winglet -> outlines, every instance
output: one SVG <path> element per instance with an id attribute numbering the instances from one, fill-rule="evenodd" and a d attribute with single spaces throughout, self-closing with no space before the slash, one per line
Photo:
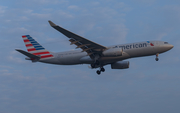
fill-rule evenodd
<path id="1" fill-rule="evenodd" d="M 57 26 L 57 25 L 53 23 L 53 22 L 49 20 L 50 21 L 48 21 L 51 26 L 54 27 L 52 26 Z"/>

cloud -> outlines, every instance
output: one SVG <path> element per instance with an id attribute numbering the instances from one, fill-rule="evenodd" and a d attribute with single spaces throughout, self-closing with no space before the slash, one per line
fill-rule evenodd
<path id="1" fill-rule="evenodd" d="M 93 0 L 92 5 L 96 6 L 100 4 L 100 2 L 94 1 Z"/>
<path id="2" fill-rule="evenodd" d="M 40 1 L 35 1 L 43 4 L 47 4 L 51 3 L 55 4 L 60 3 L 58 2 L 63 0 L 38 0 Z"/>
<path id="3" fill-rule="evenodd" d="M 39 18 L 50 18 L 51 15 L 49 14 L 42 14 L 36 13 L 32 13 L 31 15 L 36 17 Z"/>
<path id="4" fill-rule="evenodd" d="M 4 76 L 12 75 L 12 73 L 11 73 L 7 70 L 0 70 L 1 76 L 3 75 Z"/>
<path id="5" fill-rule="evenodd" d="M 35 0 L 30 0 L 32 1 L 26 0 L 24 0 L 19 3 L 17 4 L 21 4 L 19 5 L 27 3 L 30 4 L 30 6 L 34 7 L 32 5 L 37 5 L 35 6 L 40 5 L 53 5 L 51 4 L 56 5 L 54 4 L 58 5 L 56 4 L 60 5 L 58 4 L 68 3 L 68 0 L 37 0 L 39 1 Z"/>
<path id="6" fill-rule="evenodd" d="M 166 34 L 168 33 L 160 33 L 157 37 L 158 40 L 162 40 L 163 37 L 168 35 Z"/>
<path id="7" fill-rule="evenodd" d="M 20 32 L 18 33 L 26 32 L 29 30 L 23 27 L 19 27 L 21 28 L 13 28 L 8 31 L 10 33 L 15 33 Z"/>
<path id="8" fill-rule="evenodd" d="M 65 18 L 69 19 L 70 17 L 70 19 L 73 18 L 73 15 L 64 11 L 60 10 L 58 10 L 57 13 L 59 17 Z"/>
<path id="9" fill-rule="evenodd" d="M 8 7 L 2 6 L 0 6 L 0 14 L 4 14 L 7 8 Z"/>
<path id="10" fill-rule="evenodd" d="M 14 62 L 20 64 L 26 63 L 26 60 L 18 57 L 18 55 L 19 55 L 21 54 L 16 51 L 11 51 L 13 52 L 10 52 L 9 56 L 7 58 L 9 61 Z"/>
<path id="11" fill-rule="evenodd" d="M 27 63 L 25 61 L 20 58 L 18 58 L 14 56 L 10 56 L 7 58 L 11 61 L 18 63 Z"/>
<path id="12" fill-rule="evenodd" d="M 136 0 L 136 2 L 141 3 L 148 5 L 152 5 L 158 0 Z"/>
<path id="13" fill-rule="evenodd" d="M 168 17 L 164 19 L 167 19 L 167 21 L 171 21 L 175 23 L 179 21 L 176 21 L 180 19 L 180 6 L 179 8 L 180 5 L 176 4 L 177 5 L 166 5 L 161 8 L 162 15 Z"/>
<path id="14" fill-rule="evenodd" d="M 0 65 L 1 69 L 2 68 L 12 69 L 12 67 L 8 66 Z"/>
<path id="15" fill-rule="evenodd" d="M 22 16 L 23 18 L 22 17 L 23 21 L 25 17 L 25 20 L 29 20 L 26 18 L 33 18 L 31 17 L 36 18 L 41 18 L 39 19 L 46 18 L 50 18 L 51 14 L 47 13 L 43 13 L 45 11 L 42 11 L 42 13 L 38 13 L 34 13 L 34 11 L 30 9 L 27 9 L 21 12 L 21 13 L 27 16 Z M 44 9 L 43 8 L 43 10 L 44 10 Z"/>
<path id="16" fill-rule="evenodd" d="M 70 5 L 72 6 L 68 6 L 68 9 L 73 10 L 79 10 L 80 8 L 79 7 L 75 5 Z"/>

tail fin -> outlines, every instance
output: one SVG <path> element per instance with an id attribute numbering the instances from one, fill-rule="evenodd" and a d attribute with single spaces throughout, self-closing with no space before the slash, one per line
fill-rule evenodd
<path id="1" fill-rule="evenodd" d="M 32 54 L 40 57 L 40 59 L 44 59 L 47 58 L 45 59 L 49 58 L 53 58 L 53 55 L 43 47 L 35 40 L 29 35 L 26 35 L 22 36 L 23 39 L 26 47 L 28 51 L 28 52 Z"/>

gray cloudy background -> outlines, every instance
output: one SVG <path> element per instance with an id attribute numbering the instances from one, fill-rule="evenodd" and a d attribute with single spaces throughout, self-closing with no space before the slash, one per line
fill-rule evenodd
<path id="1" fill-rule="evenodd" d="M 64 113 L 141 113 L 180 113 L 180 54 L 180 31 L 180 0 L 89 0 L 1 0 L 0 9 L 0 46 L 1 50 L 0 69 L 0 113 L 55 113 L 59 112 Z M 107 46 L 117 44 L 151 40 L 158 40 L 167 41 L 175 46 L 172 50 L 160 55 L 160 61 L 156 62 L 154 56 L 140 58 L 128 59 L 130 62 L 130 68 L 126 70 L 111 70 L 109 66 L 105 66 L 106 72 L 101 74 L 101 76 L 96 75 L 96 70 L 89 69 L 88 65 L 66 66 L 62 66 L 39 63 L 34 63 L 24 60 L 25 57 L 14 50 L 18 48 L 26 50 L 23 42 L 21 36 L 29 34 L 33 37 L 48 50 L 55 52 L 71 50 L 76 46 L 70 46 L 67 38 L 49 26 L 48 20 L 51 20 L 55 23 L 65 28 L 100 44 Z"/>

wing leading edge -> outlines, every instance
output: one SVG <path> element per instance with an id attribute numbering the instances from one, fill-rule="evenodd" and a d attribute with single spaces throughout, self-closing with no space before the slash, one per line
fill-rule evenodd
<path id="1" fill-rule="evenodd" d="M 102 50 L 103 51 L 108 48 L 106 48 L 106 47 L 91 41 L 72 32 L 69 31 L 57 25 L 50 21 L 48 21 L 51 26 L 55 29 L 63 34 L 69 38 L 70 38 L 69 40 L 71 43 L 71 45 L 74 44 L 78 47 L 75 48 L 81 48 L 83 51 L 84 53 L 84 51 L 87 52 L 88 55 L 92 57 L 93 56 L 96 54 L 102 54 Z"/>

